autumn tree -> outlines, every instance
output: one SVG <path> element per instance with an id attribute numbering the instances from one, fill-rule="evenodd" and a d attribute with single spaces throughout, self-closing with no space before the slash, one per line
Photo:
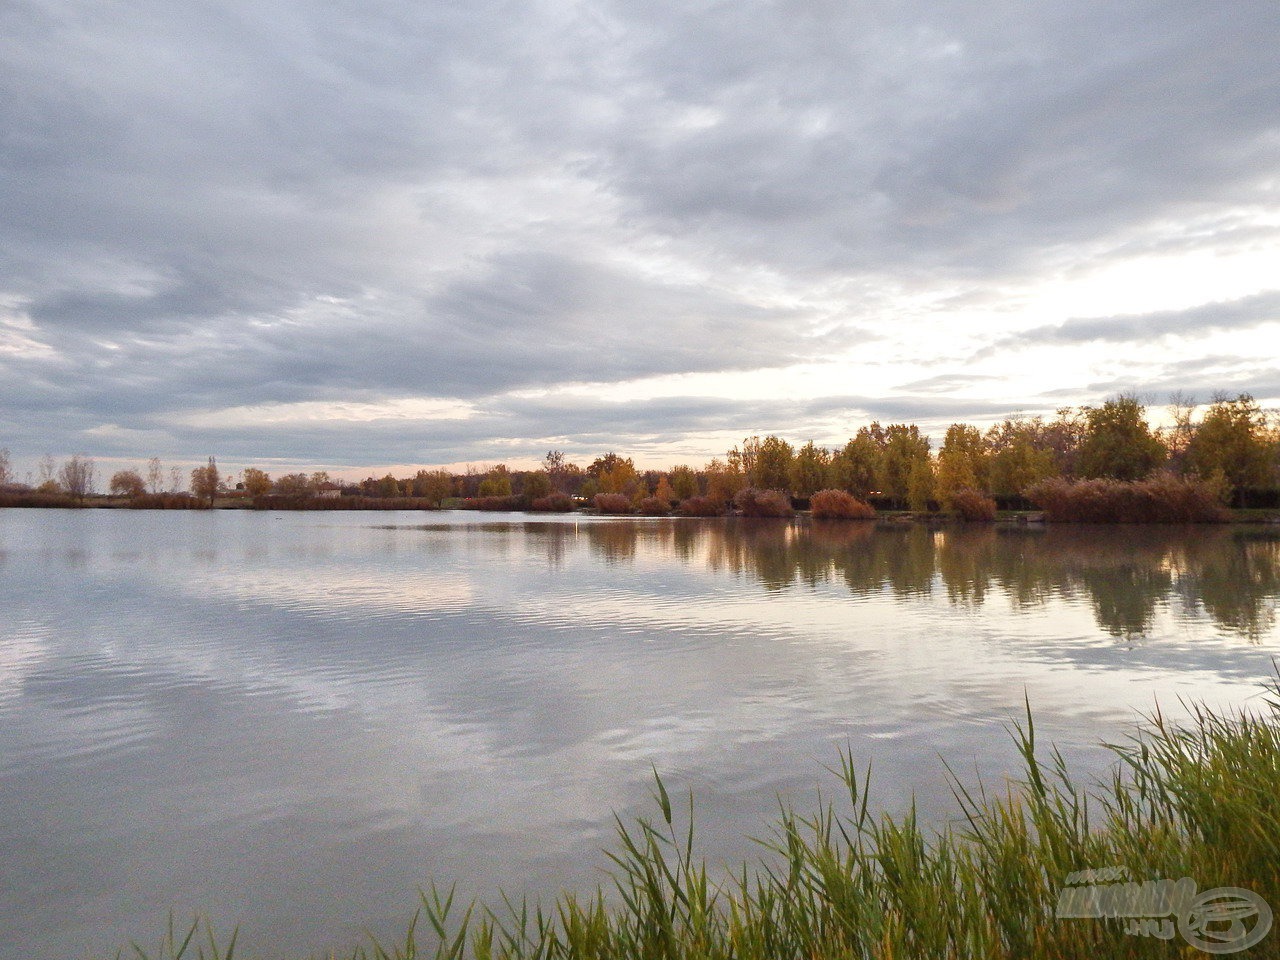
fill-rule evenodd
<path id="1" fill-rule="evenodd" d="M 883 451 L 869 427 L 864 427 L 831 457 L 830 474 L 833 485 L 852 494 L 863 500 L 879 489 L 879 477 L 882 471 Z"/>
<path id="2" fill-rule="evenodd" d="M 816 446 L 812 441 L 809 441 L 794 454 L 789 470 L 788 479 L 789 488 L 795 496 L 807 499 L 820 490 L 829 488 L 830 454 L 825 448 Z"/>
<path id="3" fill-rule="evenodd" d="M 956 422 L 948 428 L 937 459 L 935 482 L 935 495 L 948 510 L 952 508 L 952 496 L 962 490 L 987 491 L 989 482 L 989 466 L 985 442 L 980 431 L 976 427 Z"/>
<path id="4" fill-rule="evenodd" d="M 537 470 L 526 473 L 522 479 L 521 494 L 530 500 L 545 497 L 552 493 L 553 487 L 550 477 L 545 470 Z"/>
<path id="5" fill-rule="evenodd" d="M 1082 476 L 1090 478 L 1107 478 L 1125 481 L 1137 480 L 1146 477 L 1163 462 L 1165 451 L 1158 438 L 1154 436 L 1145 418 L 1145 408 L 1133 395 L 1123 395 L 1105 402 L 1101 408 L 1086 408 L 1085 413 L 1087 427 L 1080 448 L 1080 470 Z"/>
<path id="6" fill-rule="evenodd" d="M 788 442 L 774 435 L 770 435 L 761 440 L 757 435 L 743 441 L 741 453 L 741 462 L 748 485 L 761 489 L 789 490 L 790 470 L 794 456 L 794 450 Z"/>
<path id="7" fill-rule="evenodd" d="M 109 482 L 109 490 L 112 495 L 133 498 L 142 497 L 146 492 L 146 486 L 141 475 L 136 470 L 124 470 L 114 473 Z"/>
<path id="8" fill-rule="evenodd" d="M 451 474 L 444 470 L 436 470 L 432 471 L 420 470 L 415 475 L 412 486 L 413 496 L 425 499 L 437 507 L 453 493 L 453 479 Z"/>
<path id="9" fill-rule="evenodd" d="M 660 478 L 652 494 L 653 498 L 668 505 L 676 502 L 680 499 L 667 477 L 663 474 Z"/>
<path id="10" fill-rule="evenodd" d="M 1020 496 L 1029 487 L 1039 482 L 1059 475 L 1058 461 L 1048 429 L 1041 418 L 1014 417 L 1005 420 L 989 429 L 985 437 L 989 472 L 988 489 L 994 494 L 1004 496 Z"/>
<path id="11" fill-rule="evenodd" d="M 310 497 L 313 492 L 310 479 L 305 473 L 290 473 L 277 478 L 272 484 L 273 492 L 280 496 L 291 497 Z"/>
<path id="12" fill-rule="evenodd" d="M 190 490 L 197 499 L 208 501 L 210 508 L 214 505 L 215 498 L 223 487 L 222 481 L 214 457 L 210 456 L 206 466 L 196 468 L 191 471 Z"/>
<path id="13" fill-rule="evenodd" d="M 505 464 L 499 464 L 490 469 L 478 487 L 477 494 L 481 497 L 508 497 L 512 495 L 511 473 Z"/>
<path id="14" fill-rule="evenodd" d="M 595 480 L 596 492 L 607 494 L 621 494 L 633 499 L 647 494 L 647 489 L 642 489 L 642 483 L 631 458 L 622 458 L 612 451 L 597 459 L 587 468 L 587 474 Z"/>
<path id="15" fill-rule="evenodd" d="M 94 492 L 95 465 L 93 460 L 82 454 L 77 454 L 68 459 L 59 470 L 58 476 L 60 488 L 76 499 L 81 500 Z"/>
<path id="16" fill-rule="evenodd" d="M 243 470 L 243 483 L 246 494 L 254 498 L 264 496 L 269 493 L 272 487 L 272 482 L 269 474 L 258 468 L 250 467 Z"/>
<path id="17" fill-rule="evenodd" d="M 1241 394 L 1234 401 L 1219 396 L 1206 412 L 1202 421 L 1195 430 L 1187 451 L 1187 462 L 1190 468 L 1206 479 L 1219 474 L 1233 490 L 1269 486 L 1273 480 L 1272 453 L 1265 414 L 1250 394 Z"/>
<path id="18" fill-rule="evenodd" d="M 673 467 L 670 472 L 669 477 L 671 485 L 678 499 L 682 501 L 698 495 L 699 491 L 699 486 L 697 474 L 691 466 L 682 464 Z"/>
<path id="19" fill-rule="evenodd" d="M 930 502 L 934 495 L 935 481 L 932 462 L 927 455 L 922 458 L 917 458 L 912 461 L 907 484 L 907 498 L 909 509 L 915 512 L 926 512 L 929 508 Z"/>
<path id="20" fill-rule="evenodd" d="M 741 467 L 740 459 L 730 458 L 726 462 L 714 457 L 706 466 L 706 497 L 718 506 L 723 507 L 734 499 L 737 493 L 746 487 L 746 480 Z"/>
<path id="21" fill-rule="evenodd" d="M 883 469 L 881 488 L 885 494 L 901 502 L 909 499 L 909 488 L 913 467 L 922 462 L 929 467 L 929 441 L 914 424 L 891 424 L 884 430 Z"/>

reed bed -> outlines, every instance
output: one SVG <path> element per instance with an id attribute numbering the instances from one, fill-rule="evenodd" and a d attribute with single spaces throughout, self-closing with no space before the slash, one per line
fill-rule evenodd
<path id="1" fill-rule="evenodd" d="M 432 887 L 399 944 L 370 943 L 347 955 L 353 960 L 623 958 L 758 960 L 849 958 L 944 960 L 1156 958 L 1206 956 L 1187 936 L 1227 937 L 1232 919 L 1259 928 L 1262 915 L 1186 913 L 1186 898 L 1171 909 L 1167 940 L 1128 932 L 1123 900 L 1108 900 L 1117 918 L 1058 917 L 1062 889 L 1091 869 L 1095 878 L 1182 882 L 1198 888 L 1243 887 L 1280 908 L 1280 689 L 1273 680 L 1251 711 L 1217 712 L 1192 704 L 1189 720 L 1174 726 L 1159 711 L 1145 718 L 1128 741 L 1109 745 L 1117 760 L 1108 779 L 1083 787 L 1073 779 L 1060 752 L 1037 742 L 1031 710 L 1012 730 L 1024 772 L 992 794 L 947 772 L 962 816 L 950 827 L 927 829 L 912 809 L 899 817 L 872 813 L 867 802 L 869 775 L 847 754 L 840 759 L 841 800 L 806 816 L 784 808 L 756 866 L 743 866 L 732 880 L 716 881 L 695 850 L 692 797 L 678 815 L 663 782 L 655 777 L 655 816 L 617 825 L 612 887 L 585 898 L 564 894 L 548 905 L 505 902 L 499 907 L 457 903 L 451 893 Z M 135 946 L 136 956 L 150 960 L 233 960 L 234 941 L 221 947 L 203 923 L 169 933 L 153 953 Z M 1280 940 L 1274 932 L 1232 957 L 1280 957 Z M 291 956 L 284 945 L 269 956 Z"/>

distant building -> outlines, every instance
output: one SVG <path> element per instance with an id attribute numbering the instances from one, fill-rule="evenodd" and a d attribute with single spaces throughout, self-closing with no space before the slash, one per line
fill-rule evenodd
<path id="1" fill-rule="evenodd" d="M 317 489 L 315 495 L 320 498 L 339 498 L 342 494 L 342 489 L 339 485 L 329 482 L 320 485 Z"/>

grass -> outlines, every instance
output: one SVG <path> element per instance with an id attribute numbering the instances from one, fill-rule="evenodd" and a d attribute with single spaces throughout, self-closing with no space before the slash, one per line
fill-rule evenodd
<path id="1" fill-rule="evenodd" d="M 618 821 L 616 845 L 607 853 L 613 865 L 613 888 L 584 899 L 566 893 L 547 907 L 506 901 L 500 909 L 455 902 L 453 894 L 432 887 L 400 943 L 362 946 L 347 956 L 357 960 L 408 960 L 412 958 L 691 958 L 759 960 L 858 958 L 941 960 L 1156 958 L 1206 956 L 1184 939 L 1186 915 L 1171 940 L 1127 934 L 1122 919 L 1065 919 L 1054 916 L 1061 891 L 1073 872 L 1103 869 L 1133 881 L 1193 879 L 1201 891 L 1219 886 L 1246 887 L 1280 909 L 1280 686 L 1272 680 L 1255 711 L 1217 712 L 1193 704 L 1188 722 L 1174 726 L 1158 712 L 1144 719 L 1131 739 L 1109 746 L 1117 759 L 1109 779 L 1084 788 L 1074 781 L 1060 752 L 1037 742 L 1032 714 L 1012 730 L 1023 766 L 1022 778 L 989 795 L 981 786 L 967 788 L 947 769 L 963 817 L 941 831 L 922 827 L 913 808 L 902 816 L 874 815 L 867 803 L 869 775 L 845 754 L 840 770 L 842 800 L 806 817 L 784 808 L 758 865 L 741 867 L 732 880 L 716 882 L 695 851 L 692 796 L 684 819 L 655 773 L 656 816 L 629 824 Z M 221 948 L 208 925 L 198 923 L 168 933 L 157 951 L 134 947 L 134 956 L 151 960 L 234 960 L 234 938 Z M 1234 957 L 1280 957 L 1280 933 L 1274 933 Z M 1214 920 L 1207 929 L 1224 930 L 1227 923 Z"/>

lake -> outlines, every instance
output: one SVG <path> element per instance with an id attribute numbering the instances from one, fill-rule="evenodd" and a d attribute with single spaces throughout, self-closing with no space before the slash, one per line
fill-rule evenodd
<path id="1" fill-rule="evenodd" d="M 543 895 L 600 884 L 617 816 L 651 815 L 654 768 L 676 795 L 693 791 L 702 850 L 714 864 L 755 857 L 782 800 L 803 809 L 840 791 L 830 768 L 844 749 L 870 768 L 879 806 L 901 812 L 913 797 L 935 823 L 955 815 L 942 758 L 967 780 L 998 785 L 1017 762 L 1005 727 L 1032 703 L 1038 735 L 1056 742 L 1083 774 L 1104 772 L 1109 757 L 1097 742 L 1122 738 L 1154 703 L 1177 716 L 1180 697 L 1233 706 L 1257 697 L 1279 647 L 1280 528 L 938 527 L 800 521 L 654 520 L 460 513 L 295 513 L 0 510 L 0 957 L 39 960 L 110 956 L 131 937 L 154 945 L 171 909 L 181 919 L 203 911 L 252 952 L 350 951 L 369 931 L 395 937 L 413 912 L 417 889 L 436 879 L 470 895 Z"/>

